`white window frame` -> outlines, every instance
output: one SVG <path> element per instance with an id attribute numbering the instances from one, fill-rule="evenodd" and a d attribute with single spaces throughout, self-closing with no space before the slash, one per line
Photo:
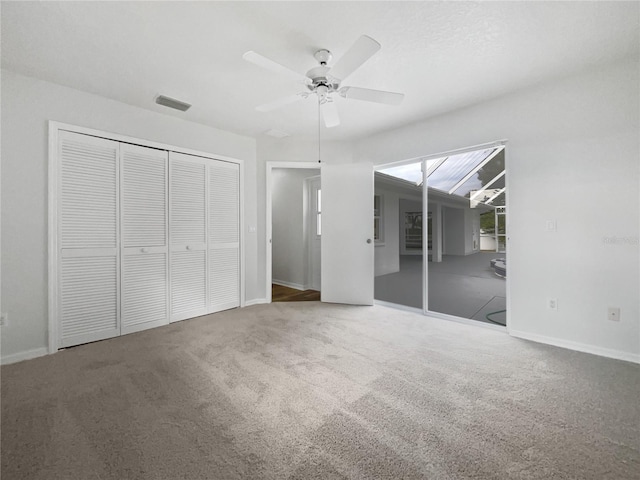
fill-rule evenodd
<path id="1" fill-rule="evenodd" d="M 374 194 L 374 209 L 373 213 L 374 223 L 374 242 L 375 246 L 385 246 L 384 213 L 384 194 Z M 375 224 L 376 219 L 378 222 L 378 238 L 375 237 L 376 233 Z M 377 213 L 375 207 L 376 199 L 378 197 L 378 206 Z"/>

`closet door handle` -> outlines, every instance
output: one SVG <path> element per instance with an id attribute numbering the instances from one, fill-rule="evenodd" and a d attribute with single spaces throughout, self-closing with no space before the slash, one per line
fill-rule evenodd
<path id="1" fill-rule="evenodd" d="M 141 252 L 144 253 L 148 253 L 149 251 L 149 249 L 145 247 L 143 248 L 141 248 Z"/>
<path id="2" fill-rule="evenodd" d="M 186 250 L 190 250 L 193 248 L 189 245 L 187 245 L 186 248 Z"/>

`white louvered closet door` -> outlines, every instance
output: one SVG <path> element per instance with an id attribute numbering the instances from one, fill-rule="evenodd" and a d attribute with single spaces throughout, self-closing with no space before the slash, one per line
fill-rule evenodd
<path id="1" fill-rule="evenodd" d="M 209 312 L 215 312 L 240 306 L 239 221 L 239 201 L 240 193 L 239 164 L 217 161 L 209 163 L 209 236 L 208 240 L 209 262 Z"/>
<path id="2" fill-rule="evenodd" d="M 168 152 L 161 150 L 127 144 L 120 144 L 121 167 L 121 229 L 122 233 L 121 278 L 121 333 L 125 334 L 169 323 L 168 232 Z"/>
<path id="3" fill-rule="evenodd" d="M 207 161 L 202 158 L 178 153 L 170 152 L 169 156 L 170 174 L 169 189 L 170 203 L 170 276 L 171 306 L 170 321 L 176 321 L 206 314 L 208 310 L 207 305 L 207 245 L 206 241 L 207 183 Z"/>
<path id="4" fill-rule="evenodd" d="M 60 131 L 58 145 L 58 239 L 58 344 L 61 348 L 117 336 L 120 334 L 119 311 L 119 274 L 118 246 L 119 232 L 118 199 L 119 177 L 118 154 L 119 146 L 117 142 L 69 132 Z"/>

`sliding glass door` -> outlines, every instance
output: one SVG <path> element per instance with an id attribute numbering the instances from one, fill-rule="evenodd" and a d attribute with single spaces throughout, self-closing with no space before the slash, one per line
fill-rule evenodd
<path id="1" fill-rule="evenodd" d="M 426 312 L 502 325 L 506 325 L 506 187 L 505 154 L 503 144 L 454 154 L 424 161 L 425 209 L 430 220 L 430 230 L 424 233 L 424 237 L 429 246 L 425 262 L 425 308 Z"/>
<path id="2" fill-rule="evenodd" d="M 378 169 L 375 174 L 374 223 L 377 232 L 375 254 L 375 297 L 377 301 L 421 310 L 428 314 L 468 319 L 502 325 L 506 324 L 506 264 L 507 230 L 505 150 L 503 144 L 491 144 L 486 146 L 418 160 L 401 165 Z"/>

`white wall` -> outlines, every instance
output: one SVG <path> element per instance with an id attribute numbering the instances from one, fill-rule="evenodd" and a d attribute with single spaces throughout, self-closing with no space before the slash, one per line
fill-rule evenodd
<path id="1" fill-rule="evenodd" d="M 473 239 L 474 226 L 479 232 L 479 211 L 468 207 L 461 208 L 449 207 L 443 205 L 443 216 L 444 238 L 443 253 L 447 255 L 458 255 L 462 256 L 472 254 L 479 250 L 479 237 L 478 235 L 476 247 L 474 250 Z"/>
<path id="2" fill-rule="evenodd" d="M 320 175 L 320 170 L 308 169 L 273 168 L 272 173 L 272 276 L 274 282 L 302 289 L 307 289 L 306 269 L 307 259 L 304 230 L 306 226 L 304 219 L 307 203 L 305 197 L 306 192 L 304 186 L 305 179 L 314 176 Z"/>
<path id="3" fill-rule="evenodd" d="M 355 158 L 371 159 L 377 165 L 507 138 L 506 156 L 507 160 L 510 306 L 509 331 L 515 335 L 616 357 L 640 361 L 639 255 L 640 139 L 639 60 L 634 59 L 542 85 L 396 130 L 364 139 L 358 143 Z M 557 233 L 547 233 L 541 243 L 538 232 L 545 228 L 546 220 L 557 220 Z M 621 319 L 618 323 L 607 320 L 607 306 L 621 307 Z M 558 300 L 558 311 L 547 309 L 550 297 Z"/>
<path id="4" fill-rule="evenodd" d="M 2 113 L 2 253 L 2 310 L 9 313 L 9 325 L 2 328 L 1 348 L 2 358 L 15 359 L 39 352 L 47 346 L 47 245 L 48 121 L 52 120 L 231 157 L 245 160 L 245 232 L 257 223 L 256 212 L 256 141 L 252 139 L 124 104 L 101 97 L 2 70 Z M 246 299 L 250 300 L 257 297 L 256 272 L 256 233 L 245 233 L 245 252 Z"/>
<path id="5" fill-rule="evenodd" d="M 443 207 L 442 211 L 443 217 L 444 243 L 443 241 L 443 254 L 448 255 L 465 255 L 465 233 L 464 210 L 459 208 Z"/>

